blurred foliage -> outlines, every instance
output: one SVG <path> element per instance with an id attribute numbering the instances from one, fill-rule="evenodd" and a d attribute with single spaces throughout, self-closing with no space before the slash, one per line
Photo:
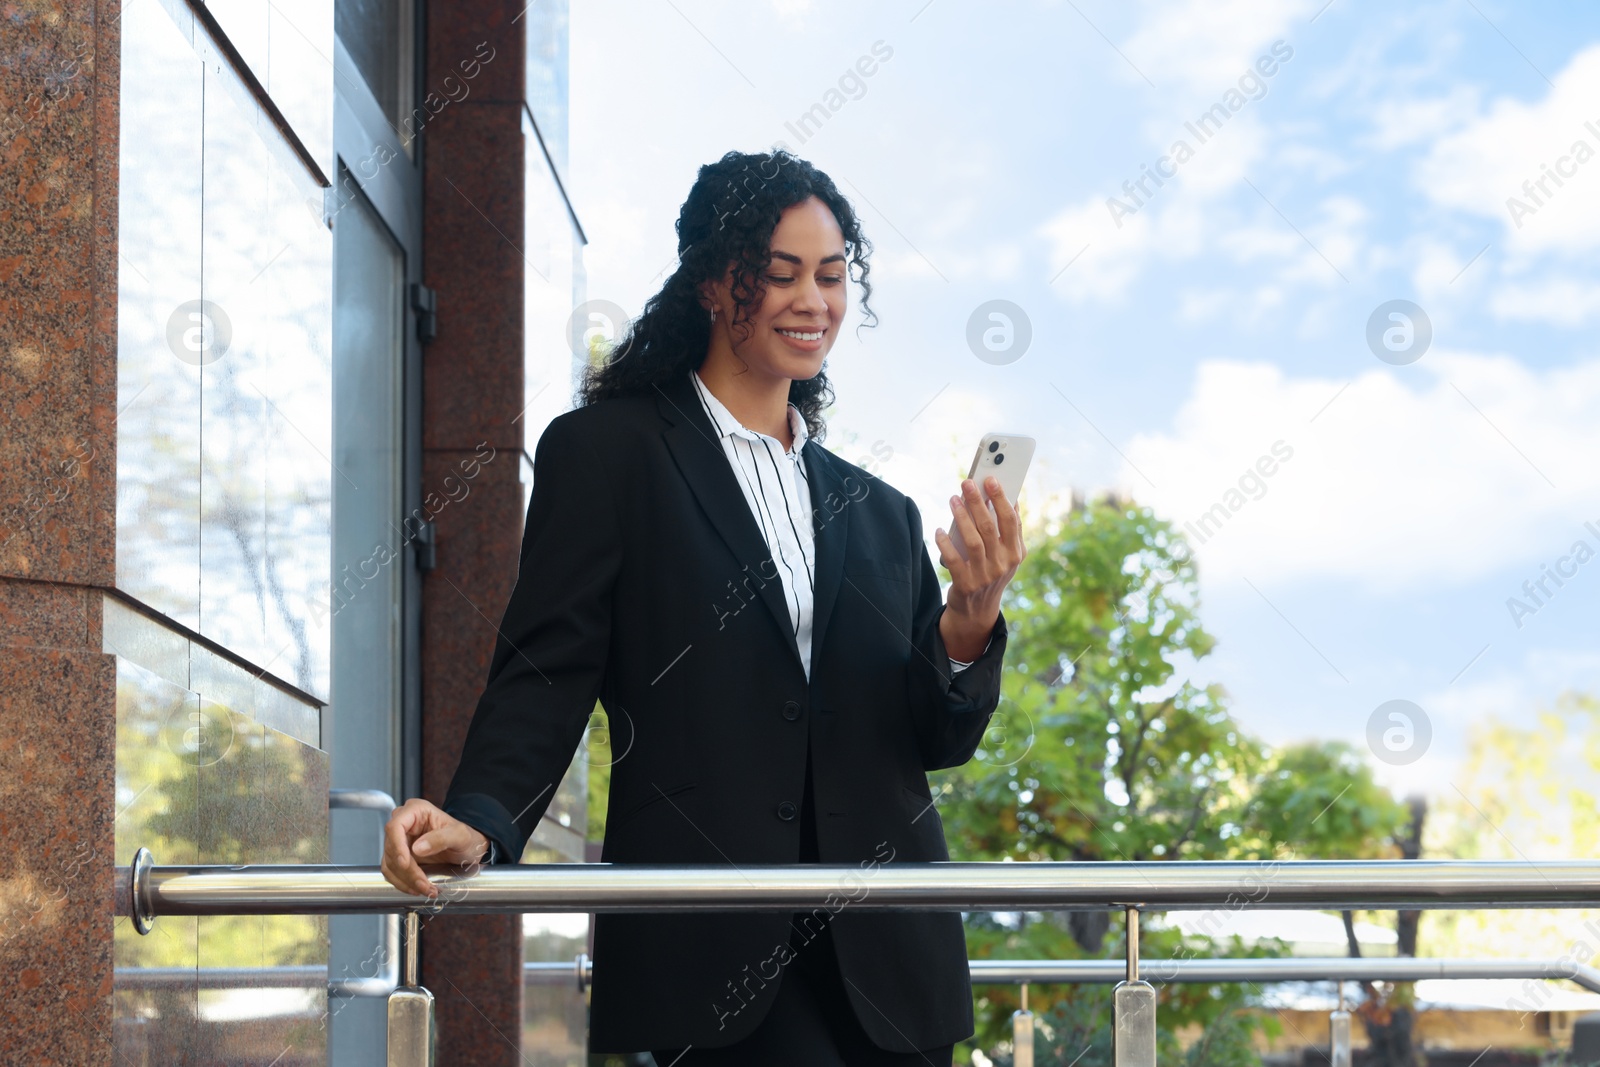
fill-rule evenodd
<path id="1" fill-rule="evenodd" d="M 203 706 L 193 694 L 123 660 L 117 675 L 115 861 L 127 865 L 138 846 L 149 848 L 157 864 L 323 863 L 327 861 L 326 768 L 314 766 L 325 755 L 219 705 L 206 702 L 206 715 L 198 720 L 191 713 Z M 113 955 L 116 968 L 209 968 L 323 964 L 328 960 L 327 916 L 239 916 L 160 916 L 147 935 L 139 935 L 128 918 L 117 919 L 113 928 Z M 162 1019 L 186 1035 L 193 1056 L 219 1063 L 244 1033 L 264 1034 L 270 1025 L 285 1054 L 325 1045 L 326 1016 L 275 1023 L 232 1020 L 199 1022 L 197 1012 L 237 992 L 196 989 L 192 981 L 149 988 L 116 988 L 113 1011 L 119 1026 L 135 1019 Z M 198 722 L 221 732 L 198 746 L 193 726 Z M 308 984 L 313 1001 L 326 1009 L 325 988 L 321 980 Z"/>
<path id="2" fill-rule="evenodd" d="M 1568 691 L 1529 720 L 1509 723 L 1492 717 L 1469 727 L 1467 755 L 1455 779 L 1458 787 L 1443 796 L 1430 831 L 1429 850 L 1465 857 L 1516 858 L 1520 852 L 1536 859 L 1591 855 L 1600 850 L 1600 801 L 1593 787 L 1600 766 L 1600 700 L 1595 695 Z"/>
<path id="3" fill-rule="evenodd" d="M 1600 847 L 1600 700 L 1595 695 L 1568 691 L 1533 714 L 1522 714 L 1510 721 L 1492 716 L 1469 726 L 1465 760 L 1431 805 L 1423 853 L 1473 859 L 1527 859 L 1535 862 L 1596 855 Z M 1423 917 L 1429 949 L 1442 955 L 1503 957 L 1539 955 L 1588 961 L 1600 946 L 1600 909 L 1517 909 L 1502 911 L 1425 911 Z"/>
<path id="4" fill-rule="evenodd" d="M 586 841 L 598 843 L 604 840 L 608 806 L 610 770 L 614 758 L 611 748 L 611 735 L 607 713 L 598 701 L 590 717 L 589 725 L 580 746 L 579 755 L 587 754 L 589 765 L 587 780 L 587 808 Z"/>
<path id="5" fill-rule="evenodd" d="M 967 914 L 967 939 L 970 958 L 1019 959 L 1077 959 L 1089 956 L 1124 957 L 1125 933 L 1120 921 L 1109 930 L 1104 953 L 1085 952 L 1068 926 L 1068 915 L 1084 913 L 1030 912 L 1004 916 L 981 912 Z M 1156 983 L 1161 1041 L 1173 1040 L 1175 1032 L 1188 1026 L 1208 1031 L 1222 1020 L 1231 1020 L 1252 1003 L 1249 989 L 1242 984 Z M 1141 923 L 1140 954 L 1147 961 L 1222 956 L 1269 959 L 1287 954 L 1287 946 L 1278 941 L 1247 945 L 1237 937 L 1219 938 L 1188 936 L 1155 918 Z M 977 1033 L 968 1044 L 983 1048 L 992 1059 L 1010 1036 L 1012 1013 L 1021 1006 L 1020 988 L 1008 985 L 974 986 Z M 1029 984 L 1030 1004 L 1047 1021 L 1060 1007 L 1068 1018 L 1101 1010 L 1105 1040 L 1109 1043 L 1110 985 L 1057 985 Z M 1093 1040 L 1094 1032 L 1076 1024 L 1064 1032 L 1082 1037 L 1056 1039 L 1069 1062 Z M 1276 1034 L 1277 1019 L 1247 1013 L 1227 1025 L 1253 1032 L 1260 1027 Z M 1092 1049 L 1079 1066 L 1089 1063 L 1096 1054 Z M 1108 1044 L 1100 1050 L 1110 1061 Z M 1041 1067 L 1054 1060 L 1039 1059 Z"/>
<path id="6" fill-rule="evenodd" d="M 1221 685 L 1196 685 L 1188 677 L 1216 643 L 1199 622 L 1196 568 L 1181 534 L 1146 508 L 1114 498 L 1075 504 L 1063 517 L 1029 536 L 1029 551 L 1003 601 L 1010 629 L 1000 708 L 973 762 L 936 775 L 940 807 L 953 860 L 1171 860 L 1353 858 L 1398 855 L 1392 841 L 1408 824 L 1404 807 L 1373 779 L 1371 768 L 1356 750 L 1342 743 L 1311 742 L 1275 749 L 1244 733 L 1232 718 Z M 1120 945 L 1106 946 L 1107 913 L 1073 912 L 1021 917 L 1012 927 L 980 914 L 968 917 L 971 957 L 1050 958 L 1121 955 Z M 1192 1023 L 1229 1029 L 1201 1041 L 1208 1062 L 1230 1062 L 1232 1043 L 1257 1023 L 1239 1013 L 1247 999 L 1239 986 L 1164 986 L 1161 1015 L 1164 1030 Z M 1244 947 L 1146 924 L 1140 951 L 1147 959 L 1241 954 Z M 1009 1032 L 1009 1015 L 1019 1004 L 1014 989 L 975 989 L 979 1048 L 995 1048 Z M 1092 994 L 1060 988 L 1068 1019 Z M 1270 893 L 1270 873 L 1240 895 Z"/>
<path id="7" fill-rule="evenodd" d="M 1068 987 L 1046 1012 L 1035 1016 L 1035 1067 L 1112 1067 L 1112 989 L 1107 985 Z M 1202 1034 L 1185 1051 L 1172 1029 L 1161 1029 L 1157 1036 L 1157 1062 L 1196 1067 L 1255 1067 L 1262 1061 L 1252 1042 L 1256 1031 L 1264 1028 L 1277 1029 L 1275 1022 L 1231 1003 L 1220 1008 Z M 1013 1057 L 1009 1044 L 996 1049 L 990 1058 L 997 1067 L 1012 1067 Z"/>
<path id="8" fill-rule="evenodd" d="M 289 739 L 267 744 L 260 727 L 241 718 L 241 727 L 223 758 L 197 767 L 180 759 L 188 774 L 162 779 L 157 786 L 167 801 L 164 809 L 145 818 L 145 830 L 180 847 L 189 846 L 202 862 L 224 864 L 326 862 L 327 844 L 325 833 L 308 833 L 308 828 L 323 828 L 327 821 L 326 785 L 311 788 L 302 754 Z M 195 802 L 196 777 L 203 802 L 196 811 Z"/>

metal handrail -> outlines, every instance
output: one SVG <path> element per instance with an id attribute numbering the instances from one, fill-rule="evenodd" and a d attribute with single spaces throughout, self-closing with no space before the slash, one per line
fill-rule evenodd
<path id="1" fill-rule="evenodd" d="M 1141 965 L 1145 979 L 1154 983 L 1195 983 L 1321 981 L 1394 981 L 1500 979 L 1569 980 L 1589 991 L 1600 993 L 1600 968 L 1558 959 L 1530 959 L 1289 957 L 1285 958 L 1193 958 L 1177 960 L 1144 960 Z M 1125 978 L 1126 964 L 1121 960 L 1019 960 L 981 959 L 968 961 L 973 984 L 1112 984 Z M 323 965 L 285 965 L 259 968 L 199 968 L 199 988 L 303 986 L 326 979 L 328 971 Z M 524 963 L 524 984 L 540 986 L 571 986 L 584 991 L 592 979 L 593 961 L 581 953 L 572 961 L 530 961 Z M 116 983 L 124 989 L 195 983 L 196 968 L 117 968 Z"/>
<path id="2" fill-rule="evenodd" d="M 1140 910 L 1367 908 L 1371 909 L 1585 907 L 1600 901 L 1600 861 L 1239 861 L 1040 863 L 903 863 L 870 866 L 616 866 L 605 864 L 508 865 L 482 869 L 432 868 L 428 876 L 439 892 L 434 899 L 400 892 L 374 868 L 324 865 L 272 867 L 159 867 L 142 847 L 118 881 L 117 912 L 146 934 L 159 915 L 405 913 L 406 931 L 400 951 L 401 983 L 388 998 L 388 1053 L 391 1065 L 432 1065 L 437 1042 L 432 995 L 418 983 L 419 913 L 701 911 L 888 910 L 1122 910 L 1126 919 L 1126 961 L 971 961 L 974 981 L 1023 983 L 1038 981 L 1114 981 L 1112 1057 L 1117 1067 L 1156 1067 L 1156 991 L 1140 970 L 1137 949 Z M 1159 981 L 1318 980 L 1357 978 L 1403 980 L 1442 977 L 1566 977 L 1600 990 L 1600 971 L 1563 961 L 1530 961 L 1398 960 L 1162 960 L 1145 973 Z M 1033 1017 L 1025 1003 L 1012 1019 L 1018 1065 L 1032 1065 Z M 1329 1016 L 1335 1057 L 1342 1066 L 1350 1061 L 1348 1012 Z M 585 956 L 536 970 L 535 975 L 563 970 L 582 987 L 589 973 Z M 1271 968 L 1278 977 L 1252 978 Z"/>
<path id="3" fill-rule="evenodd" d="M 329 790 L 329 807 L 333 809 L 360 810 L 376 811 L 387 816 L 398 806 L 392 795 L 382 790 L 367 788 L 334 788 Z"/>
<path id="4" fill-rule="evenodd" d="M 1529 959 L 1495 960 L 1460 958 L 1409 958 L 1289 957 L 1144 960 L 1141 964 L 1142 978 L 1153 983 L 1199 983 L 1321 981 L 1398 981 L 1496 979 L 1569 980 L 1592 992 L 1600 992 L 1600 969 L 1562 959 Z M 1011 960 L 983 959 L 968 962 L 974 984 L 1023 984 L 1115 983 L 1125 979 L 1126 963 L 1120 960 Z"/>
<path id="5" fill-rule="evenodd" d="M 378 948 L 381 959 L 380 970 L 373 976 L 341 977 L 327 980 L 329 996 L 386 998 L 398 987 L 400 979 L 400 913 L 396 911 L 387 915 L 384 921 L 383 939 Z M 376 789 L 354 789 L 338 788 L 329 790 L 329 810 L 365 810 L 377 812 L 386 817 L 398 806 L 390 793 Z M 382 826 L 380 826 L 380 855 L 382 850 Z"/>
<path id="6" fill-rule="evenodd" d="M 649 866 L 594 864 L 506 865 L 464 872 L 457 868 L 432 868 L 428 874 L 441 893 L 432 901 L 389 886 L 376 867 L 319 865 L 222 867 L 157 866 L 143 849 L 126 873 L 118 914 L 131 914 L 142 929 L 158 915 L 383 913 L 409 909 L 470 913 L 802 910 L 821 907 L 905 910 L 1040 910 L 1149 908 L 1153 910 L 1365 908 L 1372 909 L 1583 907 L 1600 903 L 1600 863 L 1596 861 L 1285 861 L 896 863 L 865 870 L 850 866 Z"/>
<path id="7" fill-rule="evenodd" d="M 329 982 L 327 965 L 319 964 L 255 967 L 118 967 L 114 969 L 114 982 L 117 989 L 187 988 L 212 989 L 249 988 L 306 988 Z"/>
<path id="8" fill-rule="evenodd" d="M 1527 959 L 1291 957 L 1287 958 L 1196 958 L 1143 961 L 1144 977 L 1153 983 L 1197 983 L 1321 981 L 1397 981 L 1496 979 L 1569 980 L 1590 991 L 1600 993 L 1600 969 L 1562 959 Z M 1071 960 L 1023 960 L 977 959 L 968 961 L 973 984 L 1111 984 L 1125 979 L 1126 961 L 1111 959 Z M 592 980 L 593 961 L 581 953 L 571 962 L 524 962 L 524 984 L 543 986 L 574 986 L 581 992 Z"/>
<path id="9" fill-rule="evenodd" d="M 280 965 L 264 967 L 119 967 L 114 970 L 114 983 L 121 988 L 166 988 L 175 982 L 196 983 L 198 988 L 271 987 L 303 987 L 326 982 L 330 997 L 386 998 L 400 985 L 400 909 L 395 909 L 385 916 L 382 942 L 376 947 L 381 963 L 377 973 L 369 976 L 329 978 L 329 968 L 323 965 Z M 329 789 L 328 804 L 330 810 L 369 810 L 388 816 L 397 806 L 393 797 L 382 789 Z M 382 830 L 380 826 L 380 853 L 382 845 Z"/>

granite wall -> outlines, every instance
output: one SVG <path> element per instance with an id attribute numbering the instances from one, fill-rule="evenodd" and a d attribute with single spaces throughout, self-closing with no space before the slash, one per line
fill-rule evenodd
<path id="1" fill-rule="evenodd" d="M 7 7 L 0 45 L 0 390 L 0 682 L 0 1003 L 0 1045 L 9 1061 L 42 1064 L 110 1063 L 112 968 L 111 896 L 116 666 L 100 648 L 100 587 L 111 585 L 114 565 L 116 256 L 119 32 L 116 3 L 62 0 Z"/>
<path id="2" fill-rule="evenodd" d="M 129 5 L 91 0 L 47 0 L 7 8 L 0 48 L 0 495 L 0 894 L 0 1044 L 9 1063 L 324 1063 L 325 980 L 302 975 L 281 989 L 217 977 L 216 968 L 326 964 L 325 922 L 312 919 L 164 919 L 143 939 L 113 916 L 114 867 L 143 844 L 162 862 L 309 862 L 327 857 L 327 756 L 321 745 L 329 649 L 306 625 L 315 592 L 328 588 L 329 410 L 331 243 L 321 210 L 332 150 L 332 0 L 248 0 L 196 10 L 176 0 Z"/>

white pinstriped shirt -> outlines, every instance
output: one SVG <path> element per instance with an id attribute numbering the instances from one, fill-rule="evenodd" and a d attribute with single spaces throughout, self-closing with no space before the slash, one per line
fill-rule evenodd
<path id="1" fill-rule="evenodd" d="M 815 506 L 801 451 L 809 436 L 803 416 L 792 403 L 788 405 L 788 420 L 795 441 L 787 452 L 780 440 L 744 427 L 705 385 L 695 370 L 689 372 L 708 418 L 719 433 L 722 447 L 777 567 L 796 640 L 807 677 L 810 670 L 815 566 L 813 517 Z M 951 658 L 951 669 L 954 674 L 971 665 Z"/>

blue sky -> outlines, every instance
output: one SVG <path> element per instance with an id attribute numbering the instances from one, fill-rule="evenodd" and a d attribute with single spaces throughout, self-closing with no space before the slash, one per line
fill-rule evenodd
<path id="1" fill-rule="evenodd" d="M 1600 557 L 1585 563 L 1517 628 L 1505 602 L 1582 540 L 1600 552 L 1600 259 L 1600 159 L 1574 154 L 1575 141 L 1600 154 L 1600 12 L 1569 5 L 1456 0 L 1399 6 L 1356 2 L 1033 3 L 595 1 L 572 10 L 570 189 L 587 233 L 588 294 L 636 312 L 674 258 L 673 220 L 701 162 L 782 142 L 827 171 L 858 208 L 872 243 L 877 330 L 845 331 L 828 359 L 838 398 L 827 444 L 853 461 L 880 442 L 894 451 L 878 473 L 917 499 L 929 531 L 949 518 L 945 500 L 984 430 L 1031 432 L 1041 445 L 1023 502 L 1043 513 L 1052 494 L 1118 487 L 1177 522 L 1197 520 L 1281 441 L 1292 453 L 1200 548 L 1202 618 L 1221 643 L 1195 676 L 1224 683 L 1245 726 L 1272 741 L 1331 736 L 1363 744 L 1372 711 L 1389 699 L 1413 700 L 1429 716 L 1434 740 L 1419 762 L 1382 771 L 1395 787 L 1449 790 L 1472 724 L 1491 714 L 1519 722 L 1568 687 L 1600 692 Z M 1367 345 L 1368 318 L 1390 300 L 1412 301 L 1432 323 L 1432 343 L 1413 363 L 1385 363 Z M 1008 364 L 985 363 L 967 346 L 968 318 L 996 298 L 1020 306 L 1033 331 L 1028 351 Z M 1106 204 L 1182 138 L 1194 153 L 1118 221 Z M 1519 219 L 1506 206 L 1549 165 L 1568 174 Z M 843 96 L 827 95 L 873 46 L 893 53 Z M 816 103 L 840 105 L 803 143 L 789 127 Z M 1203 143 L 1184 126 L 1221 102 L 1228 117 Z M 1245 77 L 1277 45 L 1271 77 Z"/>

